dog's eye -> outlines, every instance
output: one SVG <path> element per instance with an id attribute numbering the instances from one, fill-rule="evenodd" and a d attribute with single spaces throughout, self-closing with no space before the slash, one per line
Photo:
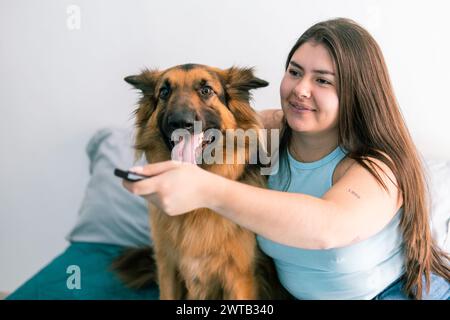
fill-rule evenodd
<path id="1" fill-rule="evenodd" d="M 167 87 L 163 87 L 162 89 L 161 87 L 159 94 L 159 98 L 165 100 L 169 95 L 170 91 Z"/>
<path id="2" fill-rule="evenodd" d="M 210 86 L 205 86 L 200 89 L 200 94 L 204 97 L 206 98 L 212 95 L 214 91 L 213 90 Z"/>

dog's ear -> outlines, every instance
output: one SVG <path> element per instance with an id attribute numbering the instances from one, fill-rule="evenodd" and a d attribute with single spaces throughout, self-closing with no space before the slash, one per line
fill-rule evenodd
<path id="1" fill-rule="evenodd" d="M 145 150 L 145 146 L 142 145 L 144 140 L 142 136 L 145 128 L 151 116 L 156 108 L 157 101 L 155 91 L 156 84 L 161 75 L 161 72 L 157 70 L 148 70 L 146 69 L 138 75 L 133 75 L 125 77 L 124 80 L 143 93 L 139 101 L 138 106 L 134 112 L 136 128 L 137 128 L 135 145 L 136 153 L 136 160 L 140 158 L 143 150 Z"/>
<path id="2" fill-rule="evenodd" d="M 138 75 L 131 75 L 124 78 L 125 81 L 133 86 L 137 89 L 142 91 L 146 95 L 153 95 L 156 84 L 159 77 L 161 73 L 157 70 L 151 70 L 145 69 Z"/>
<path id="3" fill-rule="evenodd" d="M 145 102 L 146 104 L 150 103 L 155 104 L 156 102 L 156 97 L 155 88 L 160 77 L 162 72 L 156 70 L 152 70 L 144 69 L 140 74 L 136 75 L 131 75 L 124 78 L 125 81 L 130 84 L 135 88 L 141 91 L 142 97 L 139 103 L 141 106 Z"/>
<path id="4" fill-rule="evenodd" d="M 229 98 L 233 99 L 249 101 L 251 97 L 250 90 L 268 86 L 268 82 L 259 78 L 255 77 L 252 68 L 244 68 L 232 67 L 224 71 L 223 78 L 225 85 L 225 90 Z"/>
<path id="5" fill-rule="evenodd" d="M 142 96 L 138 104 L 138 108 L 135 110 L 136 120 L 136 125 L 139 127 L 143 127 L 150 117 L 156 107 L 156 99 L 155 88 L 158 80 L 161 74 L 161 72 L 157 70 L 151 70 L 145 69 L 138 75 L 133 75 L 125 77 L 124 80 L 142 92 Z"/>
<path id="6" fill-rule="evenodd" d="M 247 129 L 251 127 L 262 127 L 257 114 L 251 107 L 249 103 L 251 98 L 250 90 L 267 86 L 269 83 L 254 76 L 252 68 L 245 68 L 231 67 L 231 68 L 224 70 L 220 73 L 226 94 L 226 102 L 227 106 L 233 114 L 241 128 Z"/>

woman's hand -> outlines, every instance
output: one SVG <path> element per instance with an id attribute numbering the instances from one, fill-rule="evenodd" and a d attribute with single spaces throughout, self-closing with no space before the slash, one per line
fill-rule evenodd
<path id="1" fill-rule="evenodd" d="M 175 161 L 167 161 L 139 167 L 135 167 L 129 170 L 139 174 L 153 177 L 137 182 L 131 182 L 124 180 L 123 184 L 125 188 L 134 194 L 141 196 L 169 215 L 173 216 L 182 214 L 198 208 L 208 207 L 210 198 L 207 194 L 210 189 L 209 186 L 214 185 L 213 179 L 217 177 L 193 164 Z"/>

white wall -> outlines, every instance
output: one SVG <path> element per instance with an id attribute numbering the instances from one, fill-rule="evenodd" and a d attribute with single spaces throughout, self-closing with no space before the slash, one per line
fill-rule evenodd
<path id="1" fill-rule="evenodd" d="M 12 290 L 51 259 L 66 246 L 64 237 L 74 223 L 88 178 L 88 164 L 84 149 L 88 139 L 96 129 L 109 125 L 132 126 L 131 113 L 137 96 L 123 80 L 124 76 L 138 72 L 143 66 L 164 68 L 177 64 L 196 62 L 226 68 L 233 64 L 256 67 L 257 75 L 271 82 L 270 87 L 256 91 L 254 104 L 257 109 L 279 106 L 278 88 L 283 72 L 283 64 L 289 49 L 304 30 L 315 22 L 334 17 L 342 16 L 354 19 L 369 29 L 383 49 L 402 110 L 418 147 L 427 158 L 450 159 L 450 103 L 448 99 L 450 66 L 449 21 L 449 2 L 444 0 L 408 1 L 377 0 L 267 1 L 172 1 L 42 0 L 1 0 L 0 5 L 0 205 L 0 290 Z M 67 9 L 72 3 L 80 7 L 80 30 L 70 30 L 67 26 Z"/>

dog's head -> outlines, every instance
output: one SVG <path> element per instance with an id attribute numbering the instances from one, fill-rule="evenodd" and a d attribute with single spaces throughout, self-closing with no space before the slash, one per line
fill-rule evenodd
<path id="1" fill-rule="evenodd" d="M 135 146 L 137 150 L 143 152 L 154 161 L 167 160 L 167 151 L 163 157 L 153 158 L 155 142 L 159 138 L 163 140 L 163 144 L 169 153 L 176 145 L 178 141 L 172 141 L 172 133 L 178 129 L 184 129 L 194 134 L 194 124 L 201 124 L 202 131 L 205 132 L 209 129 L 216 129 L 223 133 L 229 129 L 241 129 L 246 130 L 251 128 L 258 129 L 260 126 L 257 115 L 249 104 L 250 90 L 267 86 L 267 82 L 254 76 L 252 69 L 234 67 L 223 70 L 207 66 L 194 64 L 185 64 L 162 71 L 154 70 L 145 70 L 141 74 L 126 77 L 125 81 L 141 91 L 142 95 L 136 114 L 137 133 Z M 204 134 L 199 141 L 196 137 L 195 143 L 200 144 L 203 148 L 213 142 L 213 136 Z M 158 153 L 165 153 L 160 147 Z"/>

